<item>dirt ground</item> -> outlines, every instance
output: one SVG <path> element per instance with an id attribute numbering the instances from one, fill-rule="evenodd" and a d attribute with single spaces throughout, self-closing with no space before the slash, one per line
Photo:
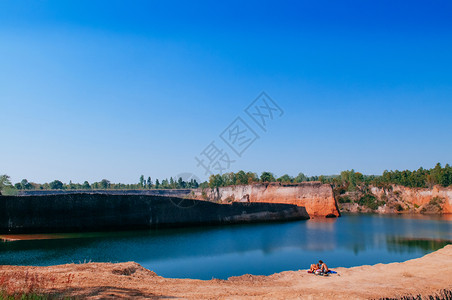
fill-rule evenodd
<path id="1" fill-rule="evenodd" d="M 197 299 L 239 299 L 244 298 L 271 299 L 370 299 L 384 297 L 399 297 L 407 295 L 431 295 L 442 289 L 452 290 L 452 244 L 421 258 L 399 263 L 384 264 L 334 269 L 339 273 L 329 276 L 319 276 L 308 274 L 305 270 L 281 272 L 268 276 L 245 275 L 224 280 L 213 279 L 208 281 L 189 279 L 170 279 L 161 277 L 133 262 L 121 263 L 100 263 L 70 264 L 46 267 L 0 266 L 0 287 L 7 292 L 34 291 L 40 293 L 49 293 L 61 296 L 74 296 L 78 298 L 101 299 L 129 298 L 140 299 L 146 298 Z"/>

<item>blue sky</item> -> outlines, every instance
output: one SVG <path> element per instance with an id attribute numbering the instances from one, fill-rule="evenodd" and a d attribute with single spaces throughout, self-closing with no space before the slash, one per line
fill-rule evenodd
<path id="1" fill-rule="evenodd" d="M 230 1 L 223 3 L 200 1 L 0 1 L 0 124 L 2 131 L 0 154 L 0 173 L 10 175 L 15 182 L 25 178 L 39 183 L 58 179 L 68 182 L 98 181 L 105 178 L 115 182 L 135 183 L 141 174 L 161 179 L 187 171 L 206 178 L 194 159 L 213 141 L 234 160 L 229 170 L 273 171 L 276 175 L 304 173 L 309 175 L 334 174 L 353 168 L 367 174 L 379 174 L 386 169 L 414 169 L 452 162 L 452 3 L 448 1 L 249 1 Z M 241 157 L 237 157 L 218 136 L 239 115 L 261 137 L 249 147 Z M 284 114 L 268 123 L 267 132 L 262 131 L 243 111 L 263 90 L 283 109 Z"/>

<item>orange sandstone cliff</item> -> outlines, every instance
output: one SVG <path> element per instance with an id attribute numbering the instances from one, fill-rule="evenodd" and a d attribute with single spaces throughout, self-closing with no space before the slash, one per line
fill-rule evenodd
<path id="1" fill-rule="evenodd" d="M 397 185 L 393 185 L 388 189 L 373 187 L 372 186 L 371 191 L 378 199 L 390 199 L 392 198 L 400 203 L 404 210 L 411 212 L 428 213 L 439 213 L 448 214 L 452 213 L 452 187 L 444 187 L 437 185 L 430 189 L 428 188 L 413 188 Z"/>
<path id="2" fill-rule="evenodd" d="M 361 185 L 350 191 L 346 191 L 341 187 L 334 188 L 335 196 L 341 212 L 368 212 L 386 214 L 401 213 L 414 214 L 418 213 L 425 214 L 452 214 L 452 187 L 443 187 L 438 185 L 431 188 L 419 188 L 407 187 L 393 184 L 388 186 L 380 187 Z"/>
<path id="3" fill-rule="evenodd" d="M 232 202 L 257 202 L 278 203 L 293 204 L 305 207 L 307 212 L 311 218 L 316 217 L 336 217 L 341 216 L 339 212 L 332 188 L 329 184 L 323 184 L 320 182 L 305 182 L 297 184 L 263 183 L 257 184 L 222 187 L 211 189 L 198 189 L 193 191 L 193 198 L 225 203 Z"/>

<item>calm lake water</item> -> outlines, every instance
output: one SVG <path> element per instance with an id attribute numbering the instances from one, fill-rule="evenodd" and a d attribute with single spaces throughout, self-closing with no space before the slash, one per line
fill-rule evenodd
<path id="1" fill-rule="evenodd" d="M 98 262 L 116 262 L 135 261 L 162 276 L 177 278 L 221 279 L 244 274 L 267 275 L 287 270 L 308 269 L 310 264 L 322 259 L 332 268 L 341 266 L 348 267 L 366 264 L 397 262 L 419 257 L 436 250 L 452 242 L 452 217 L 349 215 L 336 219 L 321 219 L 283 223 L 239 225 L 222 227 L 175 229 L 106 233 L 62 234 L 48 235 L 53 239 L 0 242 L 0 264 L 25 265 L 41 266 L 89 261 Z"/>

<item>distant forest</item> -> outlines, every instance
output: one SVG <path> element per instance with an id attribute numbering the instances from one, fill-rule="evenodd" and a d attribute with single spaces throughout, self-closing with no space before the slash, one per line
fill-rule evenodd
<path id="1" fill-rule="evenodd" d="M 363 184 L 381 187 L 394 184 L 410 187 L 432 188 L 435 185 L 441 185 L 445 187 L 452 185 L 452 168 L 448 163 L 443 168 L 439 162 L 433 169 L 423 169 L 422 167 L 414 171 L 407 170 L 401 171 L 384 171 L 382 175 L 364 175 L 353 170 L 342 171 L 340 175 L 318 176 L 313 176 L 309 177 L 300 172 L 295 178 L 287 174 L 277 177 L 272 172 L 263 172 L 259 177 L 256 173 L 240 171 L 236 173 L 217 174 L 209 176 L 208 186 L 212 188 L 216 187 L 245 184 L 269 182 L 278 182 L 287 184 L 314 181 L 319 181 L 323 183 L 328 183 L 334 186 L 348 186 L 352 187 Z"/>
<path id="2" fill-rule="evenodd" d="M 187 189 L 198 188 L 200 185 L 195 178 L 185 182 L 182 178 L 175 179 L 177 178 L 164 179 L 160 182 L 157 178 L 154 183 L 149 176 L 146 180 L 143 174 L 141 175 L 138 183 L 134 184 L 112 183 L 107 179 L 103 179 L 98 182 L 89 183 L 87 180 L 83 184 L 70 182 L 66 184 L 59 180 L 55 180 L 51 182 L 41 184 L 39 183 L 29 182 L 26 178 L 17 183 L 12 184 L 8 175 L 0 175 L 0 193 L 3 189 L 4 194 L 14 194 L 21 190 L 102 190 L 134 190 L 157 189 Z"/>
<path id="3" fill-rule="evenodd" d="M 42 184 L 30 182 L 26 179 L 14 184 L 11 183 L 8 175 L 0 175 L 0 192 L 7 194 L 13 194 L 19 190 L 81 190 L 92 189 L 96 190 L 103 189 L 171 189 L 212 188 L 224 186 L 271 182 L 278 182 L 286 184 L 292 184 L 313 181 L 317 181 L 330 184 L 336 187 L 341 186 L 347 189 L 352 189 L 357 186 L 364 185 L 371 185 L 381 187 L 388 186 L 394 184 L 410 187 L 430 188 L 437 184 L 446 187 L 452 185 L 452 167 L 447 163 L 443 168 L 439 162 L 434 168 L 428 169 L 420 168 L 414 171 L 407 170 L 401 171 L 384 171 L 382 175 L 363 175 L 362 173 L 351 170 L 343 171 L 340 175 L 318 176 L 307 176 L 301 173 L 294 177 L 287 174 L 278 177 L 270 172 L 262 172 L 260 176 L 257 173 L 240 171 L 236 173 L 232 172 L 228 173 L 211 175 L 208 181 L 199 184 L 194 178 L 189 181 L 185 181 L 181 178 L 174 178 L 152 181 L 150 176 L 146 178 L 142 174 L 136 184 L 111 183 L 107 178 L 97 182 L 90 183 L 86 180 L 83 184 L 70 182 L 66 184 L 59 180 L 55 180 L 49 183 Z"/>

